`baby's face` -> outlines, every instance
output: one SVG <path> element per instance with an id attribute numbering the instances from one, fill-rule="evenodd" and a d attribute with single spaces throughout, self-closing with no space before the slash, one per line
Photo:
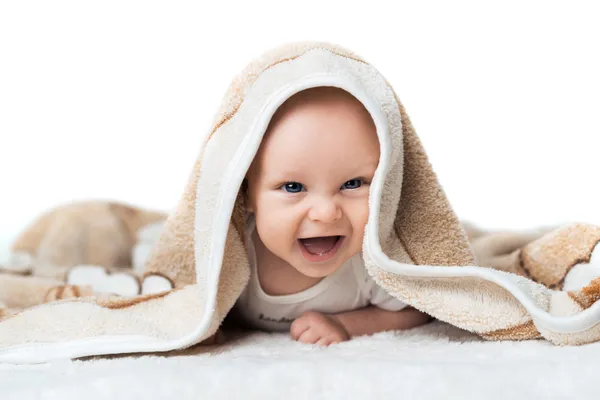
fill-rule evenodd
<path id="1" fill-rule="evenodd" d="M 364 230 L 368 216 L 368 202 L 369 188 L 379 161 L 379 144 L 371 117 L 359 101 L 339 89 L 327 88 L 315 88 L 295 95 L 282 105 L 273 118 L 257 155 L 248 173 L 248 210 L 255 213 L 258 236 L 268 250 L 306 276 L 323 277 L 332 273 L 351 257 L 361 251 Z"/>

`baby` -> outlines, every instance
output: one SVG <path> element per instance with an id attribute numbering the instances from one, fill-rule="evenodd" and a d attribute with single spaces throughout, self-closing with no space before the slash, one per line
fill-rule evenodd
<path id="1" fill-rule="evenodd" d="M 380 288 L 369 275 L 362 260 L 362 242 L 368 215 L 369 188 L 379 161 L 379 144 L 374 124 L 369 113 L 359 101 L 346 91 L 332 87 L 319 87 L 302 91 L 289 98 L 273 116 L 258 152 L 247 174 L 243 188 L 249 217 L 246 226 L 246 240 L 251 270 L 250 282 L 236 303 L 236 312 L 253 327 L 269 331 L 289 331 L 293 339 L 301 342 L 328 345 L 348 340 L 352 337 L 390 330 L 412 328 L 430 321 L 429 316 L 409 307 Z"/>

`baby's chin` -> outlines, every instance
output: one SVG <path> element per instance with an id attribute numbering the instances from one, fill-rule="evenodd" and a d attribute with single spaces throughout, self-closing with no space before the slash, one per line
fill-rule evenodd
<path id="1" fill-rule="evenodd" d="M 312 263 L 308 261 L 302 259 L 290 264 L 299 272 L 304 275 L 308 277 L 315 278 L 323 278 L 328 276 L 332 274 L 341 268 L 344 263 L 349 259 L 347 258 L 344 258 L 330 262 L 320 263 Z"/>

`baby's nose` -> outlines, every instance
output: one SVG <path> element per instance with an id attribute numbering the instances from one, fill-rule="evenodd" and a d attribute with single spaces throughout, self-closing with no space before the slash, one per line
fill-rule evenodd
<path id="1" fill-rule="evenodd" d="M 320 198 L 313 203 L 311 208 L 309 214 L 310 219 L 314 221 L 319 221 L 329 223 L 334 222 L 340 219 L 342 213 L 341 209 L 338 205 L 333 199 L 327 198 Z"/>

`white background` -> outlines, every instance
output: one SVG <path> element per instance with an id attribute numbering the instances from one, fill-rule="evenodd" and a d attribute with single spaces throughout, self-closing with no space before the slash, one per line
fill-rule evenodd
<path id="1" fill-rule="evenodd" d="M 120 200 L 145 207 L 167 210 L 174 208 L 186 182 L 203 136 L 207 131 L 230 80 L 251 60 L 273 46 L 295 40 L 323 40 L 341 44 L 366 58 L 393 84 L 411 118 L 458 216 L 489 228 L 522 228 L 573 221 L 600 222 L 597 182 L 600 95 L 599 16 L 591 1 L 439 2 L 362 1 L 358 3 L 327 1 L 200 1 L 192 3 L 168 1 L 78 1 L 0 2 L 0 249 L 40 212 L 67 201 L 92 198 Z"/>

